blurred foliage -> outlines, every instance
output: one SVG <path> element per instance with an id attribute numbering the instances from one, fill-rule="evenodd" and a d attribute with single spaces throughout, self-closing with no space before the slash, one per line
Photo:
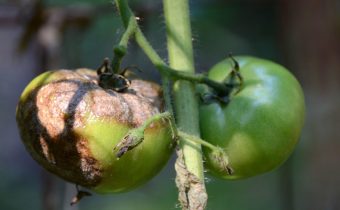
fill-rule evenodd
<path id="1" fill-rule="evenodd" d="M 112 50 L 114 45 L 118 40 L 122 30 L 122 26 L 119 18 L 114 15 L 114 10 L 112 13 L 97 17 L 92 24 L 90 29 L 83 30 L 75 29 L 77 28 L 67 30 L 64 36 L 64 47 L 62 48 L 65 65 L 68 68 L 76 68 L 80 66 L 84 66 L 95 69 L 100 65 L 104 57 L 112 57 Z"/>
<path id="2" fill-rule="evenodd" d="M 212 60 L 214 63 L 226 56 L 229 51 L 235 54 L 254 54 L 260 57 L 277 60 L 279 56 L 277 47 L 277 38 L 278 28 L 276 16 L 276 7 L 277 1 L 270 1 L 266 3 L 255 3 L 251 1 L 202 1 L 198 4 L 192 3 L 193 13 L 193 31 L 198 43 L 198 49 L 202 51 L 200 55 L 207 56 L 207 60 Z M 221 57 L 216 57 L 216 55 L 221 55 Z"/>
<path id="3" fill-rule="evenodd" d="M 49 5 L 68 5 L 76 3 L 87 3 L 95 5 L 106 4 L 110 3 L 110 1 L 104 0 L 84 0 L 78 1 L 80 0 L 45 0 L 46 4 Z"/>

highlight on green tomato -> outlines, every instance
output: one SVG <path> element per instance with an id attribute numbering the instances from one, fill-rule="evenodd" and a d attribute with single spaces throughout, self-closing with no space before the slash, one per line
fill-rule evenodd
<path id="1" fill-rule="evenodd" d="M 298 141 L 304 123 L 305 111 L 304 95 L 301 86 L 294 76 L 284 67 L 271 61 L 253 57 L 243 56 L 238 56 L 233 58 L 239 63 L 239 72 L 244 80 L 240 90 L 231 92 L 228 103 L 224 103 L 218 100 L 200 104 L 200 127 L 202 138 L 211 143 L 224 149 L 228 156 L 229 167 L 233 168 L 233 173 L 230 175 L 221 167 L 218 161 L 213 155 L 211 150 L 204 148 L 204 154 L 206 158 L 206 165 L 211 174 L 224 179 L 240 179 L 255 176 L 273 170 L 283 163 L 290 155 L 294 149 Z M 212 67 L 208 74 L 209 78 L 222 83 L 230 74 L 233 68 L 233 62 L 230 58 L 224 60 Z"/>
<path id="2" fill-rule="evenodd" d="M 22 140 L 27 150 L 36 161 L 50 172 L 68 181 L 82 186 L 99 193 L 111 193 L 129 191 L 145 183 L 158 173 L 167 162 L 172 152 L 172 140 L 169 123 L 165 121 L 156 121 L 144 131 L 144 141 L 135 148 L 118 159 L 113 149 L 130 130 L 140 126 L 150 117 L 162 110 L 161 88 L 157 84 L 137 79 L 133 79 L 129 88 L 123 92 L 116 92 L 112 90 L 101 88 L 98 84 L 98 78 L 95 72 L 87 69 L 79 69 L 75 71 L 66 70 L 50 71 L 42 74 L 34 79 L 26 88 L 20 98 L 17 108 L 16 118 Z"/>

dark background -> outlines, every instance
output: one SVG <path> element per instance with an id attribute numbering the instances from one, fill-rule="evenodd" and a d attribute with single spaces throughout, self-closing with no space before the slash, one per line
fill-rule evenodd
<path id="1" fill-rule="evenodd" d="M 193 32 L 196 66 L 198 71 L 204 71 L 227 56 L 230 51 L 236 54 L 248 54 L 273 60 L 288 67 L 301 83 L 305 93 L 307 112 L 306 122 L 300 142 L 291 158 L 279 169 L 267 174 L 241 181 L 221 181 L 208 176 L 206 184 L 209 195 L 208 210 L 340 210 L 340 37 L 340 0 L 196 0 L 191 2 L 192 28 Z M 85 199 L 77 207 L 70 207 L 69 203 L 75 192 L 74 186 L 48 174 L 31 159 L 21 143 L 15 121 L 15 107 L 23 88 L 38 74 L 48 69 L 87 67 L 96 69 L 105 57 L 111 57 L 113 45 L 117 42 L 123 30 L 114 7 L 109 0 L 51 0 L 43 2 L 28 0 L 0 0 L 0 169 L 0 210 L 24 209 L 29 210 L 73 210 L 77 209 L 84 210 L 145 210 L 178 209 L 176 188 L 174 182 L 175 175 L 172 159 L 162 172 L 146 185 L 132 192 L 114 195 L 95 195 Z M 166 54 L 165 32 L 161 0 L 135 1 L 130 2 L 139 17 L 142 29 L 157 51 L 165 58 Z M 124 61 L 124 66 L 137 65 L 145 72 L 140 76 L 158 81 L 159 75 L 138 47 L 132 41 L 127 57 Z"/>

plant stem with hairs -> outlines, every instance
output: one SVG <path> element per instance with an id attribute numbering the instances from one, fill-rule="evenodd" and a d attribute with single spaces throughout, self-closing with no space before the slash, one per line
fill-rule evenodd
<path id="1" fill-rule="evenodd" d="M 180 69 L 187 72 L 194 73 L 194 64 L 192 43 L 191 28 L 189 13 L 189 4 L 188 0 L 163 0 L 166 29 L 167 33 L 168 51 L 170 66 L 175 69 Z M 204 209 L 207 201 L 207 195 L 205 191 L 203 161 L 201 148 L 201 144 L 185 141 L 180 141 L 181 152 L 184 164 L 188 173 L 194 177 L 194 180 L 186 180 L 177 182 L 178 191 L 186 191 L 180 195 L 179 198 L 183 209 L 195 210 Z M 179 80 L 174 83 L 173 89 L 175 101 L 175 105 L 177 124 L 178 128 L 193 136 L 200 137 L 199 122 L 198 104 L 194 89 L 194 84 L 188 81 Z M 191 183 L 194 181 L 200 183 L 198 184 Z M 177 176 L 181 175 L 177 170 Z M 179 176 L 177 180 L 182 180 Z"/>

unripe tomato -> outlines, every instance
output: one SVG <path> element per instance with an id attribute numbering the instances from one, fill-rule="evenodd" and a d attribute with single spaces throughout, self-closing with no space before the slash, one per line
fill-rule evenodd
<path id="1" fill-rule="evenodd" d="M 144 141 L 135 148 L 118 159 L 113 149 L 129 130 L 137 127 L 154 114 L 159 113 L 162 108 L 161 89 L 157 84 L 140 80 L 132 80 L 131 85 L 127 90 L 121 93 L 101 88 L 98 84 L 96 72 L 86 69 L 79 69 L 75 71 L 63 70 L 46 72 L 35 78 L 26 88 L 20 98 L 17 108 L 17 122 L 24 145 L 35 160 L 46 169 L 66 180 L 93 190 L 100 193 L 107 193 L 127 191 L 139 186 L 152 178 L 166 163 L 172 152 L 172 142 L 169 123 L 161 120 L 152 124 L 144 132 Z"/>
<path id="2" fill-rule="evenodd" d="M 207 104 L 202 103 L 200 106 L 200 126 L 202 138 L 207 141 L 224 149 L 229 158 L 229 166 L 234 170 L 230 176 L 221 166 L 216 158 L 212 154 L 211 150 L 205 148 L 204 153 L 207 160 L 206 164 L 211 173 L 218 177 L 226 179 L 239 179 L 249 177 L 267 172 L 277 167 L 285 161 L 292 152 L 299 138 L 302 127 L 304 122 L 305 110 L 304 98 L 302 90 L 298 82 L 290 72 L 282 66 L 270 61 L 253 57 L 239 56 L 234 59 L 239 62 L 240 69 L 240 73 L 243 78 L 243 85 L 239 91 L 234 91 L 230 96 L 230 102 L 226 104 L 217 101 Z M 212 67 L 208 75 L 210 79 L 221 82 L 229 75 L 233 66 L 231 59 L 226 59 Z"/>

